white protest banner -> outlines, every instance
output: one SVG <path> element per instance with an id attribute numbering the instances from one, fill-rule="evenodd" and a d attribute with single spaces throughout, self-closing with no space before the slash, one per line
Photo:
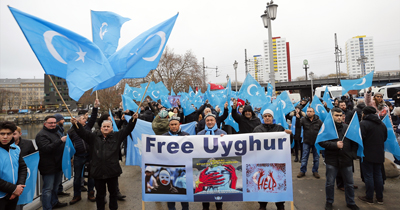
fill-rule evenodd
<path id="1" fill-rule="evenodd" d="M 284 132 L 273 132 L 269 133 L 256 133 L 219 136 L 202 135 L 186 136 L 159 136 L 142 134 L 142 170 L 142 195 L 143 201 L 184 201 L 188 202 L 257 201 L 277 202 L 282 201 L 293 201 L 293 197 L 290 136 Z"/>

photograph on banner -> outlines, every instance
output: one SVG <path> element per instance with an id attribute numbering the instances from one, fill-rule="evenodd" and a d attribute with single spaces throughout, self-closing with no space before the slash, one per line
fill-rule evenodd
<path id="1" fill-rule="evenodd" d="M 287 183 L 286 164 L 282 163 L 266 163 L 262 164 L 246 164 L 246 181 L 247 185 L 246 190 L 248 192 L 258 192 L 279 193 L 287 191 Z"/>
<path id="2" fill-rule="evenodd" d="M 198 158 L 193 158 L 193 162 L 194 200 L 197 201 L 210 200 L 208 197 L 219 198 L 215 200 L 223 201 L 240 200 L 244 199 L 243 198 L 242 191 L 242 170 L 241 172 L 242 164 L 241 158 L 239 155 L 238 157 Z M 222 196 L 228 194 L 230 196 Z"/>
<path id="3" fill-rule="evenodd" d="M 146 193 L 165 194 L 182 194 L 186 195 L 186 170 L 184 165 L 163 165 L 149 164 L 145 164 L 145 179 Z"/>
<path id="4" fill-rule="evenodd" d="M 169 95 L 168 97 L 168 101 L 169 101 L 172 107 L 178 107 L 177 101 L 180 100 L 180 95 L 177 95 L 173 96 Z"/>

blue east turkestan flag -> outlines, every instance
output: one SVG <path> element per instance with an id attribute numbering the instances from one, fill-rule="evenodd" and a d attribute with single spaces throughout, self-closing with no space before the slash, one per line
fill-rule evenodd
<path id="1" fill-rule="evenodd" d="M 266 97 L 267 97 L 269 103 L 270 103 L 273 95 L 273 86 L 269 83 L 268 82 L 267 89 L 267 93 Z"/>
<path id="2" fill-rule="evenodd" d="M 175 16 L 157 25 L 141 34 L 108 58 L 113 69 L 115 76 L 95 87 L 94 90 L 104 89 L 116 85 L 121 79 L 128 78 L 141 78 L 146 77 L 149 72 L 157 68 L 160 59 L 173 27 L 178 16 L 178 13 Z"/>
<path id="3" fill-rule="evenodd" d="M 260 84 L 248 73 L 239 91 L 238 97 L 244 100 L 246 99 L 252 104 L 253 102 L 258 100 L 258 97 L 260 97 L 260 94 L 265 94 L 264 92 L 262 93 L 259 92 L 259 88 L 261 88 Z"/>
<path id="4" fill-rule="evenodd" d="M 359 90 L 367 88 L 372 86 L 373 77 L 374 71 L 373 71 L 361 78 L 353 80 L 340 80 L 342 88 L 342 96 L 350 90 Z"/>
<path id="5" fill-rule="evenodd" d="M 364 151 L 363 145 L 362 138 L 359 121 L 358 119 L 357 112 L 354 112 L 354 114 L 350 123 L 344 136 L 345 137 L 357 143 L 358 145 L 357 156 L 362 158 L 363 156 L 364 158 L 363 149 Z"/>
<path id="6" fill-rule="evenodd" d="M 142 152 L 142 134 L 155 135 L 154 131 L 152 129 L 152 124 L 149 122 L 144 121 L 139 119 L 138 118 L 135 127 L 136 128 L 132 131 L 131 135 L 128 136 L 127 147 L 126 161 L 126 165 L 136 165 L 141 166 Z M 181 129 L 191 135 L 195 135 L 196 134 L 195 129 L 197 122 L 194 122 L 182 125 L 181 124 Z M 129 121 L 131 117 L 129 116 L 125 116 L 125 120 Z"/>
<path id="7" fill-rule="evenodd" d="M 125 22 L 130 20 L 130 18 L 126 18 L 119 15 L 115 13 L 107 11 L 95 11 L 91 10 L 92 28 L 92 33 L 93 41 L 102 51 L 107 58 L 117 51 L 120 35 L 120 31 L 122 26 Z"/>
<path id="8" fill-rule="evenodd" d="M 307 113 L 307 110 L 310 104 L 310 102 L 307 102 L 307 103 L 302 110 L 304 113 Z"/>
<path id="9" fill-rule="evenodd" d="M 75 153 L 76 151 L 68 134 L 67 136 L 67 140 L 66 140 L 62 158 L 62 170 L 64 174 L 64 175 L 67 179 L 71 179 L 72 174 L 71 161 L 71 160 Z"/>
<path id="10" fill-rule="evenodd" d="M 122 101 L 123 109 L 124 111 L 128 110 L 136 112 L 138 108 L 138 105 L 130 98 L 124 95 L 122 95 Z M 140 113 L 140 108 L 139 111 Z"/>
<path id="11" fill-rule="evenodd" d="M 26 187 L 24 188 L 23 192 L 19 197 L 18 203 L 16 204 L 21 205 L 26 204 L 32 202 L 35 194 L 37 180 L 38 170 L 38 166 L 40 157 L 39 156 L 39 152 L 36 152 L 24 157 L 23 158 L 27 166 L 27 178 L 25 182 Z"/>
<path id="12" fill-rule="evenodd" d="M 124 94 L 122 94 L 132 99 L 137 101 L 141 101 L 143 95 L 144 89 L 142 88 L 131 87 L 127 84 L 125 84 Z"/>
<path id="13" fill-rule="evenodd" d="M 77 102 L 84 93 L 84 92 L 107 80 L 115 75 L 109 62 L 97 45 L 80 35 L 59 26 L 23 12 L 14 8 L 8 7 L 19 25 L 36 56 L 43 68 L 46 74 L 52 75 L 66 79 L 69 91 L 69 96 Z"/>
<path id="14" fill-rule="evenodd" d="M 282 110 L 285 115 L 294 110 L 295 108 L 290 99 L 289 95 L 287 91 L 283 91 L 278 97 L 279 97 L 280 101 L 282 104 Z"/>
<path id="15" fill-rule="evenodd" d="M 384 148 L 386 152 L 390 152 L 391 153 L 398 159 L 400 159 L 400 148 L 395 135 L 392 125 L 388 116 L 387 114 L 382 121 L 386 126 L 387 128 L 387 139 L 384 144 Z"/>
<path id="16" fill-rule="evenodd" d="M 114 132 L 118 132 L 119 131 L 117 125 L 110 109 L 109 110 L 109 114 L 112 122 L 113 130 Z"/>
<path id="17" fill-rule="evenodd" d="M 319 142 L 327 141 L 330 140 L 337 139 L 339 138 L 337 132 L 337 131 L 331 112 L 329 112 L 324 121 L 318 133 L 317 140 L 316 138 L 315 146 L 317 150 L 317 154 L 319 154 L 319 151 L 324 150 L 326 149 L 324 148 L 322 148 L 319 144 Z"/>
<path id="18" fill-rule="evenodd" d="M 171 90 L 170 95 L 172 96 L 176 95 L 173 90 L 173 87 L 171 87 Z"/>
<path id="19" fill-rule="evenodd" d="M 232 114 L 232 107 L 230 106 L 228 106 L 228 116 L 225 120 L 225 122 L 224 120 L 225 124 L 230 126 L 235 129 L 236 132 L 239 132 L 239 127 L 237 122 L 233 119 Z"/>
<path id="20" fill-rule="evenodd" d="M 169 95 L 162 95 L 160 98 L 162 106 L 168 109 L 172 108 L 172 106 L 169 101 L 168 96 Z"/>
<path id="21" fill-rule="evenodd" d="M 323 104 L 321 103 L 319 98 L 318 98 L 315 94 L 312 102 L 310 106 L 311 107 L 314 109 L 316 116 L 317 114 L 323 123 L 326 117 L 329 114 L 326 110 Z"/>
<path id="22" fill-rule="evenodd" d="M 330 94 L 327 85 L 323 96 L 323 101 L 327 103 L 327 107 L 330 109 L 332 109 L 334 107 L 332 103 Z"/>

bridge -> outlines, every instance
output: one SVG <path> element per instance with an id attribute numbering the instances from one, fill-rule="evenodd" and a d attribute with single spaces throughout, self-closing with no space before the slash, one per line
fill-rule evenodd
<path id="1" fill-rule="evenodd" d="M 302 97 L 311 97 L 311 80 L 300 80 L 302 81 L 280 82 L 275 84 L 276 91 L 293 90 L 300 93 Z M 384 86 L 388 83 L 400 83 L 400 71 L 395 72 L 386 73 L 375 73 L 373 79 L 372 86 Z M 316 79 L 312 80 L 313 84 L 313 88 L 320 87 L 326 85 L 330 85 L 335 86 L 339 84 L 340 86 L 340 81 L 336 78 L 328 78 L 326 79 Z M 338 78 L 343 80 L 346 79 L 357 79 L 361 77 L 361 76 L 353 78 L 344 77 Z M 268 83 L 261 83 L 259 84 L 267 90 Z M 239 90 L 241 86 L 238 86 Z M 231 86 L 234 88 L 234 85 Z"/>

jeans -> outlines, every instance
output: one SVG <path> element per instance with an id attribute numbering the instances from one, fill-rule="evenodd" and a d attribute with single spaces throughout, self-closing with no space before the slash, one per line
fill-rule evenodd
<path id="1" fill-rule="evenodd" d="M 383 181 L 381 167 L 382 167 L 382 163 L 374 163 L 364 160 L 361 164 L 364 180 L 366 187 L 366 198 L 372 200 L 373 198 L 374 191 L 375 191 L 377 200 L 378 199 L 382 199 L 383 197 Z"/>
<path id="2" fill-rule="evenodd" d="M 60 171 L 53 174 L 42 175 L 43 182 L 42 195 L 42 202 L 43 210 L 51 210 L 53 206 L 57 204 L 59 202 L 57 194 L 58 190 L 60 183 L 61 185 L 63 172 L 61 171 Z"/>
<path id="3" fill-rule="evenodd" d="M 176 210 L 175 206 L 175 202 L 167 202 L 168 210 Z M 181 202 L 182 210 L 189 210 L 189 203 L 187 202 Z"/>
<path id="4" fill-rule="evenodd" d="M 81 196 L 81 187 L 82 173 L 84 165 L 88 160 L 89 158 L 89 156 L 79 156 L 75 155 L 74 158 L 74 180 L 73 184 L 74 192 L 74 197 L 79 196 Z M 89 178 L 88 181 L 88 192 L 93 191 L 94 187 L 94 180 L 91 178 Z"/>
<path id="5" fill-rule="evenodd" d="M 19 197 L 15 197 L 13 200 L 9 200 L 11 196 L 12 195 L 8 193 L 5 197 L 1 198 L 0 199 L 0 209 L 3 210 L 3 209 L 6 210 L 6 209 L 8 210 L 12 210 L 16 209 L 17 204 L 19 199 Z"/>
<path id="6" fill-rule="evenodd" d="M 318 172 L 319 164 L 319 154 L 317 154 L 317 151 L 314 145 L 310 145 L 306 143 L 303 143 L 303 152 L 301 162 L 301 166 L 300 171 L 304 173 L 306 173 L 307 169 L 307 165 L 309 156 L 311 149 L 313 150 L 313 165 L 312 172 Z"/>
<path id="7" fill-rule="evenodd" d="M 326 202 L 329 203 L 333 203 L 334 201 L 334 197 L 335 179 L 338 173 L 341 173 L 344 182 L 345 194 L 346 203 L 350 205 L 354 205 L 355 204 L 354 197 L 354 190 L 353 186 L 354 184 L 353 177 L 352 166 L 341 168 L 327 164 L 326 165 L 326 187 L 325 185 L 326 193 Z"/>
<path id="8" fill-rule="evenodd" d="M 95 179 L 95 185 L 97 193 L 96 196 L 96 200 L 97 210 L 104 210 L 105 208 L 105 202 L 106 190 L 108 187 L 108 191 L 110 195 L 109 200 L 110 200 L 109 204 L 109 208 L 110 210 L 114 210 L 118 209 L 117 197 L 118 189 L 118 177 L 112 177 L 114 178 L 102 179 Z"/>

